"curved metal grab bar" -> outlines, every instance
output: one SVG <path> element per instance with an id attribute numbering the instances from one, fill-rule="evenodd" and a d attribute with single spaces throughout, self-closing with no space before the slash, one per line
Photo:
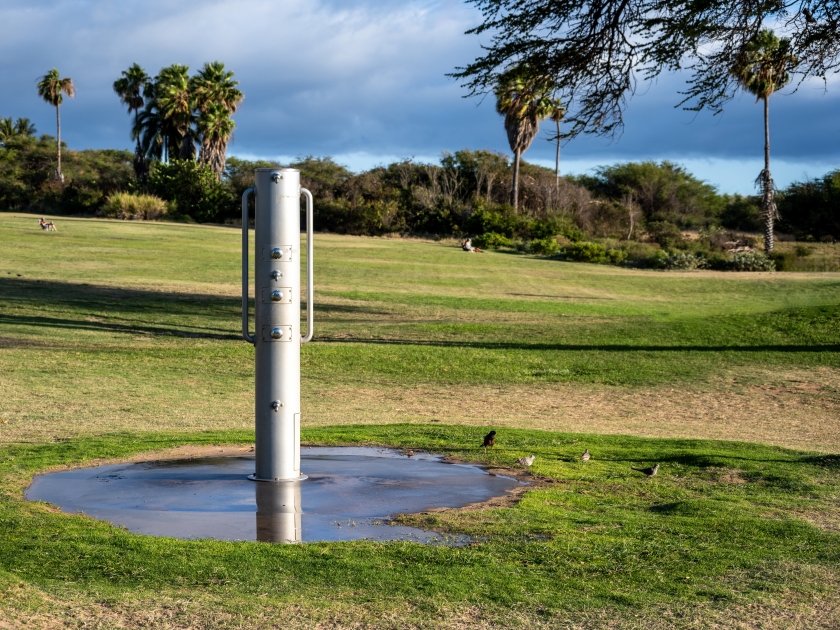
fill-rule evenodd
<path id="1" fill-rule="evenodd" d="M 307 332 L 306 336 L 301 338 L 301 345 L 311 341 L 313 337 L 314 315 L 313 251 L 313 236 L 314 232 L 313 221 L 313 198 L 311 192 L 305 188 L 301 188 L 301 193 L 306 197 L 306 217 L 307 239 Z"/>
<path id="2" fill-rule="evenodd" d="M 248 291 L 249 287 L 248 278 L 249 252 L 248 207 L 248 196 L 255 192 L 255 187 L 250 187 L 243 192 L 242 199 L 242 334 L 244 339 L 251 344 L 255 344 L 255 340 L 254 336 L 250 335 L 248 330 L 249 326 Z"/>

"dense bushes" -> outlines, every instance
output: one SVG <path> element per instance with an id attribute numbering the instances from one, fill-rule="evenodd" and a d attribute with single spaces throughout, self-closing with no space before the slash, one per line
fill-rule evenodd
<path id="1" fill-rule="evenodd" d="M 50 174 L 55 170 L 56 152 L 55 138 L 44 134 L 38 139 L 26 136 L 16 136 L 8 139 L 0 145 L 0 210 L 27 210 L 47 214 L 89 214 L 99 209 L 110 194 L 130 189 L 135 179 L 131 164 L 134 155 L 126 151 L 108 150 L 62 151 L 62 168 L 66 183 L 62 184 L 51 179 Z"/>
<path id="2" fill-rule="evenodd" d="M 624 261 L 628 255 L 622 250 L 607 247 L 599 243 L 582 241 L 584 242 L 573 242 L 563 248 L 562 257 L 567 260 L 581 262 L 585 262 L 601 264 L 618 264 Z"/>
<path id="3" fill-rule="evenodd" d="M 300 170 L 302 184 L 315 195 L 315 230 L 356 235 L 407 234 L 440 237 L 471 237 L 481 249 L 511 248 L 519 252 L 574 261 L 664 269 L 698 269 L 756 270 L 802 268 L 805 251 L 767 256 L 755 251 L 756 240 L 742 232 L 761 228 L 760 210 L 757 197 L 723 196 L 675 164 L 647 162 L 619 164 L 598 169 L 593 176 L 558 179 L 550 169 L 522 163 L 519 212 L 509 205 L 511 167 L 505 155 L 489 151 L 465 150 L 443 155 L 439 164 L 423 164 L 404 160 L 356 174 L 329 158 L 302 157 L 289 165 Z M 243 191 L 254 183 L 254 169 L 282 166 L 276 163 L 229 158 L 220 182 L 209 168 L 187 159 L 153 163 L 148 180 L 142 185 L 133 177 L 132 154 L 125 151 L 65 151 L 64 185 L 48 178 L 54 167 L 54 140 L 48 136 L 39 138 L 13 136 L 0 144 L 0 210 L 31 210 L 46 213 L 69 213 L 132 218 L 167 218 L 205 222 L 237 222 L 241 214 L 239 200 Z M 819 179 L 793 185 L 778 195 L 782 218 L 778 228 L 805 239 L 830 241 L 840 235 L 840 170 Z"/>
<path id="4" fill-rule="evenodd" d="M 191 160 L 173 160 L 168 163 L 155 163 L 149 176 L 148 187 L 151 192 L 172 204 L 172 213 L 177 216 L 188 217 L 200 222 L 222 222 L 226 219 L 241 215 L 241 209 L 237 212 L 237 203 L 229 188 L 218 182 L 211 168 Z"/>
<path id="5" fill-rule="evenodd" d="M 778 229 L 794 234 L 799 240 L 820 240 L 831 243 L 840 239 L 840 170 L 834 170 L 823 177 L 802 183 L 794 183 L 780 196 L 779 209 L 781 216 Z"/>

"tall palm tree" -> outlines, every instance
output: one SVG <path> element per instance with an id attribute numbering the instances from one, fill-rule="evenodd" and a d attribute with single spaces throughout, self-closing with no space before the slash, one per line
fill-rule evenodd
<path id="1" fill-rule="evenodd" d="M 762 188 L 762 212 L 765 223 L 764 235 L 765 251 L 770 252 L 774 247 L 774 223 L 777 213 L 774 197 L 774 185 L 770 170 L 769 99 L 771 95 L 789 83 L 790 79 L 789 71 L 799 61 L 790 51 L 790 43 L 788 39 L 780 39 L 769 29 L 764 29 L 747 45 L 738 57 L 731 72 L 733 76 L 745 90 L 756 96 L 756 104 L 761 99 L 764 104 L 764 129 L 765 141 L 764 154 L 765 164 L 756 181 Z"/>
<path id="2" fill-rule="evenodd" d="M 122 77 L 114 82 L 113 88 L 123 104 L 127 106 L 129 115 L 134 111 L 134 122 L 133 129 L 137 128 L 138 124 L 139 113 L 144 104 L 144 92 L 146 85 L 150 82 L 150 78 L 142 67 L 135 63 L 127 70 L 122 72 Z M 139 180 L 145 181 L 148 171 L 148 164 L 140 142 L 140 134 L 132 133 L 132 139 L 136 140 L 134 163 L 135 174 Z"/>
<path id="3" fill-rule="evenodd" d="M 195 106 L 198 113 L 197 129 L 201 138 L 201 150 L 199 161 L 210 166 L 220 181 L 225 167 L 227 145 L 232 135 L 235 124 L 230 117 L 234 113 L 244 97 L 241 91 L 237 88 L 238 82 L 233 79 L 233 72 L 226 70 L 222 62 L 215 61 L 207 64 L 190 80 L 190 89 L 195 101 Z"/>
<path id="4" fill-rule="evenodd" d="M 57 125 L 57 166 L 54 175 L 57 180 L 63 182 L 64 178 L 61 169 L 61 147 L 60 106 L 63 101 L 64 94 L 72 98 L 75 94 L 76 90 L 71 78 L 60 78 L 58 70 L 54 68 L 49 72 L 43 76 L 37 85 L 38 93 L 46 102 L 52 105 L 56 108 Z"/>
<path id="5" fill-rule="evenodd" d="M 205 64 L 201 70 L 190 81 L 190 88 L 196 99 L 196 106 L 201 112 L 209 103 L 220 103 L 232 114 L 236 112 L 239 103 L 241 103 L 244 97 L 242 93 L 237 87 L 238 81 L 233 80 L 234 73 L 225 69 L 223 62 L 215 61 Z"/>
<path id="6" fill-rule="evenodd" d="M 549 116 L 552 121 L 556 123 L 556 140 L 557 144 L 556 151 L 556 161 L 555 165 L 556 183 L 556 187 L 559 188 L 560 174 L 559 167 L 560 161 L 561 139 L 561 133 L 560 124 L 566 113 L 566 108 L 559 99 L 555 99 L 552 104 L 553 108 Z"/>
<path id="7" fill-rule="evenodd" d="M 511 204 L 518 210 L 519 175 L 521 156 L 531 145 L 539 130 L 539 121 L 548 117 L 554 108 L 550 93 L 550 82 L 543 78 L 530 76 L 522 69 L 517 67 L 510 70 L 503 76 L 495 90 L 497 112 L 504 116 L 504 124 L 510 147 L 514 154 L 514 168 L 511 195 Z"/>
<path id="8" fill-rule="evenodd" d="M 181 159 L 193 159 L 195 155 L 195 139 L 192 126 L 195 120 L 193 112 L 195 102 L 189 86 L 188 66 L 175 64 L 163 69 L 156 79 L 156 103 L 158 111 L 164 123 L 164 130 L 167 136 L 167 152 L 170 158 L 175 154 Z"/>
<path id="9" fill-rule="evenodd" d="M 197 130 L 202 140 L 199 158 L 199 162 L 210 166 L 216 177 L 220 181 L 225 168 L 226 154 L 226 147 L 235 127 L 235 123 L 231 118 L 228 110 L 222 102 L 208 104 L 204 111 L 199 114 L 197 122 Z"/>

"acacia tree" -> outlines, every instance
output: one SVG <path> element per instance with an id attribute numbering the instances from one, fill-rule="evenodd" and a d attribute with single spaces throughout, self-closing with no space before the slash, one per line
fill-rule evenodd
<path id="1" fill-rule="evenodd" d="M 770 252 L 774 247 L 774 223 L 777 213 L 776 205 L 774 200 L 775 188 L 770 169 L 769 98 L 775 92 L 783 88 L 790 80 L 789 69 L 797 63 L 797 58 L 790 53 L 790 42 L 786 39 L 780 39 L 769 29 L 764 29 L 745 48 L 739 56 L 731 72 L 743 89 L 756 96 L 756 103 L 763 100 L 764 108 L 764 134 L 765 138 L 764 155 L 764 168 L 756 180 L 762 191 L 762 212 L 764 220 L 764 229 L 765 251 Z"/>
<path id="2" fill-rule="evenodd" d="M 59 181 L 64 182 L 64 177 L 61 171 L 61 137 L 60 114 L 60 106 L 63 101 L 64 94 L 72 98 L 75 94 L 76 90 L 71 78 L 60 78 L 58 70 L 54 68 L 40 79 L 37 85 L 38 95 L 56 108 L 57 130 L 57 166 L 54 172 L 54 178 Z"/>
<path id="3" fill-rule="evenodd" d="M 516 67 L 508 71 L 500 80 L 495 90 L 497 112 L 504 116 L 504 125 L 510 147 L 514 154 L 514 164 L 511 191 L 511 205 L 518 210 L 520 164 L 522 155 L 531 145 L 539 130 L 539 121 L 549 116 L 554 108 L 554 102 L 550 96 L 550 84 L 540 77 L 535 77 L 524 69 Z"/>
<path id="4" fill-rule="evenodd" d="M 135 62 L 128 70 L 122 72 L 122 77 L 114 82 L 113 88 L 123 104 L 127 106 L 129 115 L 134 112 L 134 123 L 131 137 L 136 140 L 135 155 L 133 165 L 137 178 L 142 181 L 146 180 L 148 173 L 148 164 L 140 142 L 140 135 L 133 132 L 138 126 L 139 113 L 144 104 L 144 90 L 150 79 L 145 70 Z"/>
<path id="5" fill-rule="evenodd" d="M 683 0 L 468 0 L 483 13 L 483 23 L 467 32 L 491 37 L 481 56 L 451 75 L 462 80 L 470 95 L 490 93 L 511 64 L 525 65 L 538 75 L 549 77 L 556 83 L 556 94 L 569 106 L 567 138 L 585 132 L 604 134 L 618 133 L 622 126 L 622 112 L 638 84 L 653 80 L 662 72 L 688 69 L 690 79 L 681 104 L 690 109 L 708 108 L 717 113 L 738 88 L 730 71 L 743 48 L 769 23 L 783 23 L 791 42 L 791 52 L 804 62 L 797 68 L 800 79 L 826 75 L 840 69 L 840 0 Z"/>

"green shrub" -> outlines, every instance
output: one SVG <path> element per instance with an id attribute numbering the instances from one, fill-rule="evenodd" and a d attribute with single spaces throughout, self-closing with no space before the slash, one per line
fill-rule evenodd
<path id="1" fill-rule="evenodd" d="M 646 229 L 648 240 L 658 243 L 663 248 L 671 248 L 683 244 L 684 240 L 681 230 L 676 224 L 666 221 L 655 221 L 648 223 Z"/>
<path id="2" fill-rule="evenodd" d="M 707 254 L 706 259 L 706 268 L 718 271 L 726 271 L 730 270 L 730 260 L 727 254 L 716 251 L 714 251 Z"/>
<path id="3" fill-rule="evenodd" d="M 739 252 L 732 253 L 730 267 L 733 271 L 776 271 L 776 266 L 774 260 L 769 257 L 763 252 L 756 250 L 751 251 Z"/>
<path id="4" fill-rule="evenodd" d="M 564 248 L 563 254 L 566 259 L 578 262 L 601 263 L 607 262 L 607 256 L 606 249 L 602 244 L 585 241 L 579 241 L 570 244 Z"/>
<path id="5" fill-rule="evenodd" d="M 190 160 L 180 160 L 174 159 L 167 163 L 155 163 L 149 178 L 149 185 L 153 193 L 165 200 L 174 202 L 178 214 L 188 216 L 200 222 L 221 222 L 228 218 L 235 218 L 241 215 L 241 207 L 230 191 L 217 181 L 215 174 L 209 167 Z"/>
<path id="6" fill-rule="evenodd" d="M 809 256 L 813 253 L 813 249 L 805 245 L 797 244 L 794 249 L 794 252 L 797 257 L 805 257 Z"/>
<path id="7" fill-rule="evenodd" d="M 654 267 L 665 270 L 692 270 L 704 268 L 706 265 L 706 258 L 700 254 L 695 254 L 684 252 L 678 252 L 658 251 L 654 257 Z"/>
<path id="8" fill-rule="evenodd" d="M 473 239 L 474 246 L 484 249 L 489 249 L 508 248 L 513 246 L 512 240 L 504 235 L 493 232 L 489 232 L 478 236 Z"/>
<path id="9" fill-rule="evenodd" d="M 158 197 L 151 195 L 137 194 L 121 192 L 110 195 L 106 200 L 101 210 L 101 214 L 112 218 L 142 220 L 158 220 L 167 214 L 168 210 L 166 202 Z"/>
<path id="10" fill-rule="evenodd" d="M 556 240 L 552 237 L 549 237 L 530 241 L 529 246 L 529 252 L 532 254 L 548 256 L 552 256 L 558 252 L 560 247 Z"/>
<path id="11" fill-rule="evenodd" d="M 562 255 L 567 260 L 600 264 L 619 264 L 625 261 L 628 253 L 621 249 L 608 248 L 599 243 L 584 241 L 570 243 L 563 248 Z"/>
<path id="12" fill-rule="evenodd" d="M 796 256 L 794 252 L 787 252 L 773 251 L 767 256 L 774 264 L 775 271 L 792 271 L 795 263 Z"/>
<path id="13" fill-rule="evenodd" d="M 497 211 L 493 211 L 480 207 L 470 214 L 465 223 L 465 227 L 467 232 L 479 235 L 487 233 L 495 233 L 511 238 L 517 230 L 520 220 L 513 212 L 512 208 L 505 206 L 499 206 Z"/>

